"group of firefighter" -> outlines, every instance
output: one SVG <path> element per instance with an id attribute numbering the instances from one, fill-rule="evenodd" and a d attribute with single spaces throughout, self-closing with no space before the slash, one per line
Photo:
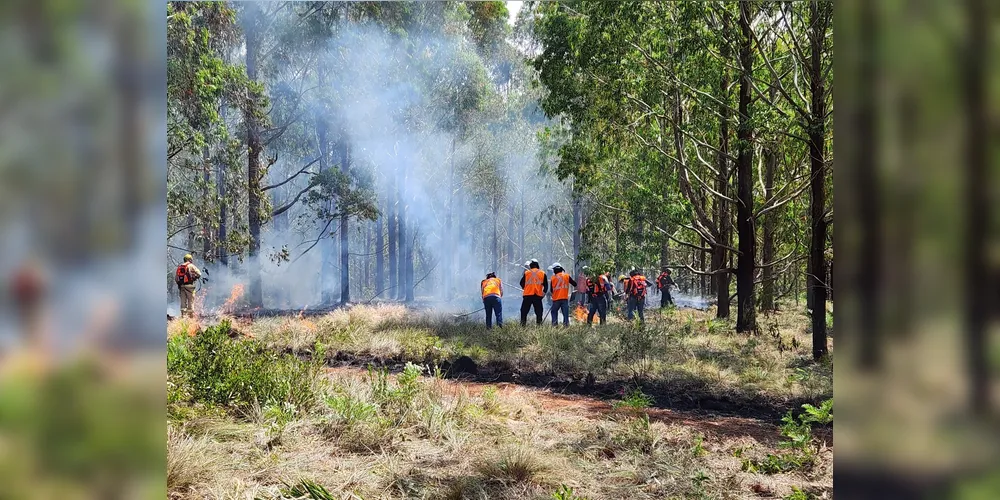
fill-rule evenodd
<path id="1" fill-rule="evenodd" d="M 562 314 L 563 325 L 568 327 L 570 302 L 575 300 L 581 307 L 588 306 L 587 325 L 592 324 L 596 314 L 601 325 L 605 322 L 613 299 L 624 295 L 626 302 L 626 319 L 632 321 L 637 313 L 640 322 L 645 322 L 644 314 L 647 291 L 654 286 L 639 269 L 632 269 L 627 276 L 622 274 L 617 280 L 621 288 L 617 289 L 608 272 L 598 272 L 587 266 L 583 267 L 579 283 L 570 276 L 558 261 L 550 266 L 552 273 L 550 278 L 534 258 L 523 264 L 525 269 L 519 283 L 523 295 L 520 310 L 520 324 L 526 326 L 529 312 L 533 309 L 537 325 L 543 322 L 543 299 L 548 294 L 551 298 L 551 325 L 556 326 L 559 322 L 559 314 Z M 498 327 L 503 327 L 502 303 L 503 283 L 494 272 L 488 272 L 480 285 L 485 312 L 487 329 L 492 329 L 494 316 Z M 675 284 L 671 277 L 670 269 L 664 266 L 655 283 L 656 288 L 661 294 L 661 308 L 674 304 L 669 289 Z M 577 290 L 571 293 L 569 287 L 573 287 Z"/>

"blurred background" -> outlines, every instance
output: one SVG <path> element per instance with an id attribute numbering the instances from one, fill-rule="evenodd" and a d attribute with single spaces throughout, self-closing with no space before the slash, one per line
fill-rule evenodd
<path id="1" fill-rule="evenodd" d="M 162 498 L 165 494 L 165 381 L 162 267 L 165 232 L 165 5 L 125 0 L 8 0 L 0 3 L 0 266 L 0 481 L 3 498 Z M 996 145 L 1000 85 L 996 36 L 1000 7 L 988 0 L 839 0 L 836 4 L 835 220 L 836 382 L 835 492 L 845 498 L 998 498 L 1000 487 L 997 368 L 1000 363 L 1000 181 Z"/>
<path id="2" fill-rule="evenodd" d="M 165 357 L 162 272 L 165 232 L 165 6 L 155 2 L 136 1 L 16 0 L 0 4 L 0 356 L 0 498 L 163 498 L 165 494 Z"/>
<path id="3" fill-rule="evenodd" d="M 834 391 L 839 412 L 835 426 L 835 492 L 846 498 L 1000 498 L 997 431 L 1000 304 L 1000 181 L 997 158 L 998 109 L 997 30 L 1000 13 L 997 2 L 979 0 L 947 1 L 847 1 L 836 2 L 835 115 L 836 254 L 837 354 Z"/>

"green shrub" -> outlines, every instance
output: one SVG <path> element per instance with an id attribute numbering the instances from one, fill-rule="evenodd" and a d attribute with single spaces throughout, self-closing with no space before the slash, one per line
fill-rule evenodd
<path id="1" fill-rule="evenodd" d="M 194 337 L 176 337 L 168 343 L 168 375 L 175 380 L 176 388 L 175 399 L 187 398 L 189 402 L 199 402 L 224 406 L 247 416 L 254 405 L 265 406 L 290 404 L 295 408 L 306 410 L 313 405 L 315 395 L 313 386 L 319 372 L 319 366 L 303 362 L 293 356 L 280 354 L 267 349 L 254 339 L 230 339 L 230 322 L 224 321 L 217 325 L 206 329 Z"/>
<path id="2" fill-rule="evenodd" d="M 551 496 L 554 500 L 588 500 L 584 497 L 578 496 L 575 494 L 573 489 L 561 483 L 560 486 Z"/>
<path id="3" fill-rule="evenodd" d="M 612 404 L 612 407 L 616 409 L 621 408 L 629 408 L 641 410 L 650 407 L 654 401 L 651 396 L 644 394 L 639 388 L 635 388 L 626 393 L 623 399 Z"/>
<path id="4" fill-rule="evenodd" d="M 793 492 L 783 498 L 783 500 L 810 500 L 813 496 L 796 487 L 792 487 Z"/>

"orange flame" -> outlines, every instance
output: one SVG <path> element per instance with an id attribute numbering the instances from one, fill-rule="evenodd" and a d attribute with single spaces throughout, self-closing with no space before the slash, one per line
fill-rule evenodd
<path id="1" fill-rule="evenodd" d="M 577 321 L 582 322 L 586 322 L 588 314 L 588 310 L 584 307 L 580 305 L 577 305 L 573 313 Z"/>
<path id="2" fill-rule="evenodd" d="M 235 284 L 232 289 L 229 297 L 221 307 L 222 313 L 229 312 L 232 307 L 242 296 L 244 292 L 244 284 Z"/>

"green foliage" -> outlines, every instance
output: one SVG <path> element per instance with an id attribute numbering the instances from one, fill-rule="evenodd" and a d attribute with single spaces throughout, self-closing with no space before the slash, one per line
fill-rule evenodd
<path id="1" fill-rule="evenodd" d="M 815 462 L 816 453 L 812 443 L 812 436 L 811 423 L 824 425 L 832 422 L 832 399 L 828 399 L 818 408 L 808 404 L 802 406 L 805 412 L 797 418 L 789 411 L 782 420 L 781 432 L 785 439 L 779 443 L 780 447 L 791 450 L 777 455 L 768 453 L 763 460 L 743 459 L 742 464 L 742 470 L 749 472 L 759 472 L 767 474 L 773 474 L 795 470 L 811 468 Z"/>
<path id="2" fill-rule="evenodd" d="M 255 340 L 249 339 L 230 338 L 231 326 L 227 320 L 208 328 L 193 337 L 177 336 L 168 343 L 168 375 L 177 382 L 175 400 L 180 400 L 181 391 L 189 396 L 186 401 L 220 405 L 246 415 L 254 405 L 268 406 L 289 404 L 298 409 L 309 410 L 315 399 L 314 382 L 318 376 L 318 368 L 289 355 L 279 354 L 269 350 Z"/>
<path id="3" fill-rule="evenodd" d="M 293 485 L 287 485 L 282 491 L 283 498 L 296 499 L 323 500 L 339 500 L 324 487 L 310 480 L 302 480 Z"/>
<path id="4" fill-rule="evenodd" d="M 783 497 L 783 500 L 810 500 L 814 497 L 801 489 L 793 486 L 792 489 L 792 493 Z"/>
<path id="5" fill-rule="evenodd" d="M 691 448 L 691 452 L 693 456 L 698 457 L 704 456 L 708 453 L 703 444 L 704 440 L 704 436 L 700 434 L 695 437 L 693 446 Z"/>
<path id="6" fill-rule="evenodd" d="M 569 487 L 564 484 L 560 484 L 559 488 L 551 494 L 552 500 L 587 500 L 586 497 L 579 496 L 575 494 L 573 489 Z"/>
<path id="7" fill-rule="evenodd" d="M 659 441 L 659 438 L 653 433 L 648 415 L 644 413 L 636 418 L 630 418 L 616 431 L 612 437 L 612 442 L 621 449 L 634 451 L 643 454 L 650 454 Z"/>
<path id="8" fill-rule="evenodd" d="M 654 403 L 652 397 L 643 393 L 639 387 L 632 389 L 625 394 L 622 400 L 613 403 L 612 408 L 619 408 L 644 409 L 649 407 Z"/>

